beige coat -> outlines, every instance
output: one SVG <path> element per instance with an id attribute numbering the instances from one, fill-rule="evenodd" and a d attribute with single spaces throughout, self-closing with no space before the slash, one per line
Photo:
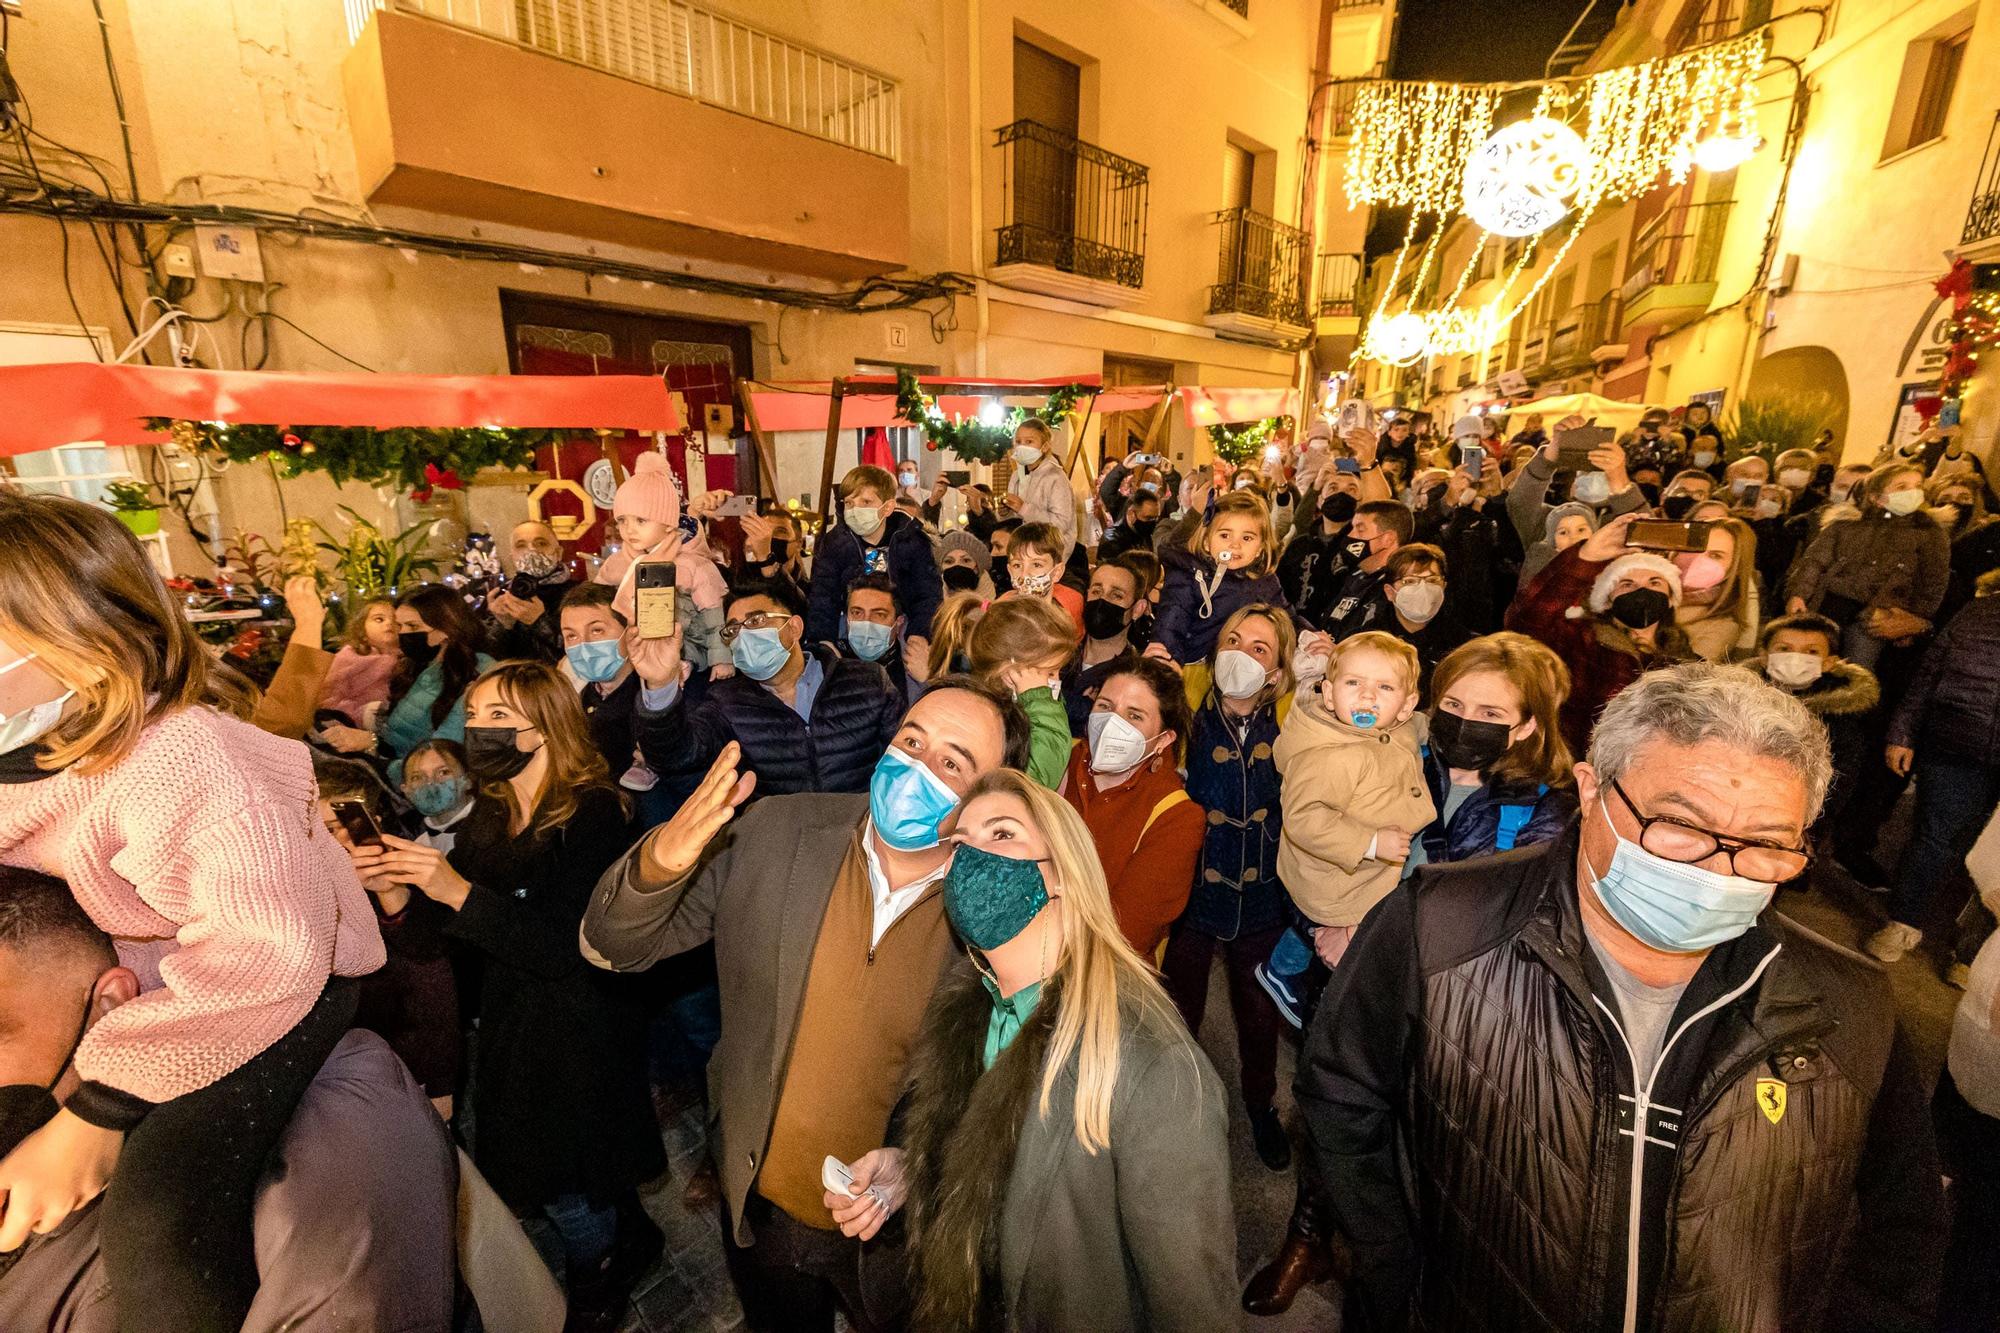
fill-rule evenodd
<path id="1" fill-rule="evenodd" d="M 1365 859 L 1372 839 L 1380 829 L 1396 828 L 1415 835 L 1437 816 L 1422 770 L 1417 729 L 1411 722 L 1390 730 L 1360 729 L 1332 716 L 1317 693 L 1299 693 L 1273 751 L 1282 779 L 1283 833 L 1276 863 L 1282 882 L 1301 911 L 1319 925 L 1354 926 L 1395 887 L 1403 872 L 1403 862 Z"/>

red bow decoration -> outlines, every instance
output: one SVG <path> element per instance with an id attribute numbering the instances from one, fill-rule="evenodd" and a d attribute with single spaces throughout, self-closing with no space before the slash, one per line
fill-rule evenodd
<path id="1" fill-rule="evenodd" d="M 439 487 L 449 490 L 458 490 L 463 488 L 463 481 L 453 469 L 441 469 L 434 463 L 425 463 L 425 476 L 427 487 Z"/>
<path id="2" fill-rule="evenodd" d="M 1953 298 L 1955 306 L 1972 291 L 1973 266 L 1967 259 L 1956 260 L 1946 275 L 1936 281 L 1935 290 L 1939 296 Z"/>

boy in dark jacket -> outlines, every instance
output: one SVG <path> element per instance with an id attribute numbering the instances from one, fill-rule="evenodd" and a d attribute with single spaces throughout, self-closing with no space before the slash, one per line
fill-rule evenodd
<path id="1" fill-rule="evenodd" d="M 1838 657 L 1841 628 L 1829 618 L 1802 612 L 1768 621 L 1759 635 L 1759 655 L 1744 664 L 1777 687 L 1797 697 L 1828 729 L 1836 773 L 1821 814 L 1812 831 L 1814 836 L 1838 825 L 1840 813 L 1854 794 L 1855 779 L 1872 760 L 1863 720 L 1878 707 L 1881 692 L 1876 676 L 1866 668 Z"/>
<path id="2" fill-rule="evenodd" d="M 845 475 L 840 488 L 843 516 L 841 526 L 827 526 L 814 555 L 808 606 L 805 616 L 805 639 L 812 643 L 837 641 L 849 583 L 862 573 L 886 573 L 904 601 L 910 635 L 926 635 L 943 591 L 932 545 L 917 518 L 890 509 L 897 488 L 893 476 L 881 468 L 860 465 Z"/>

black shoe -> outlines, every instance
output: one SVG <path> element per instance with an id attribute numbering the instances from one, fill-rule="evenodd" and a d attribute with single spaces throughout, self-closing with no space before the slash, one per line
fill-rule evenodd
<path id="1" fill-rule="evenodd" d="M 1291 1168 L 1292 1154 L 1288 1135 L 1275 1108 L 1268 1107 L 1261 1110 L 1252 1110 L 1249 1115 L 1257 1155 L 1266 1167 L 1275 1172 L 1282 1172 Z"/>

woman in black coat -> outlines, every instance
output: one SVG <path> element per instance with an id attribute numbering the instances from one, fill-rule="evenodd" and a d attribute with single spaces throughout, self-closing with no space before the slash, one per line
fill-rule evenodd
<path id="1" fill-rule="evenodd" d="M 410 910 L 446 914 L 445 934 L 480 954 L 483 965 L 472 1106 L 475 1163 L 516 1212 L 545 1214 L 562 1237 L 572 1309 L 617 1316 L 632 1282 L 662 1251 L 662 1237 L 637 1204 L 635 1186 L 665 1170 L 664 1149 L 651 1106 L 644 1061 L 645 1014 L 627 980 L 589 966 L 578 951 L 578 927 L 599 877 L 630 845 L 625 808 L 590 735 L 576 692 L 552 666 L 514 661 L 494 668 L 476 682 L 468 699 L 467 752 L 479 795 L 449 854 L 395 836 L 353 853 L 358 872 L 416 887 Z"/>

